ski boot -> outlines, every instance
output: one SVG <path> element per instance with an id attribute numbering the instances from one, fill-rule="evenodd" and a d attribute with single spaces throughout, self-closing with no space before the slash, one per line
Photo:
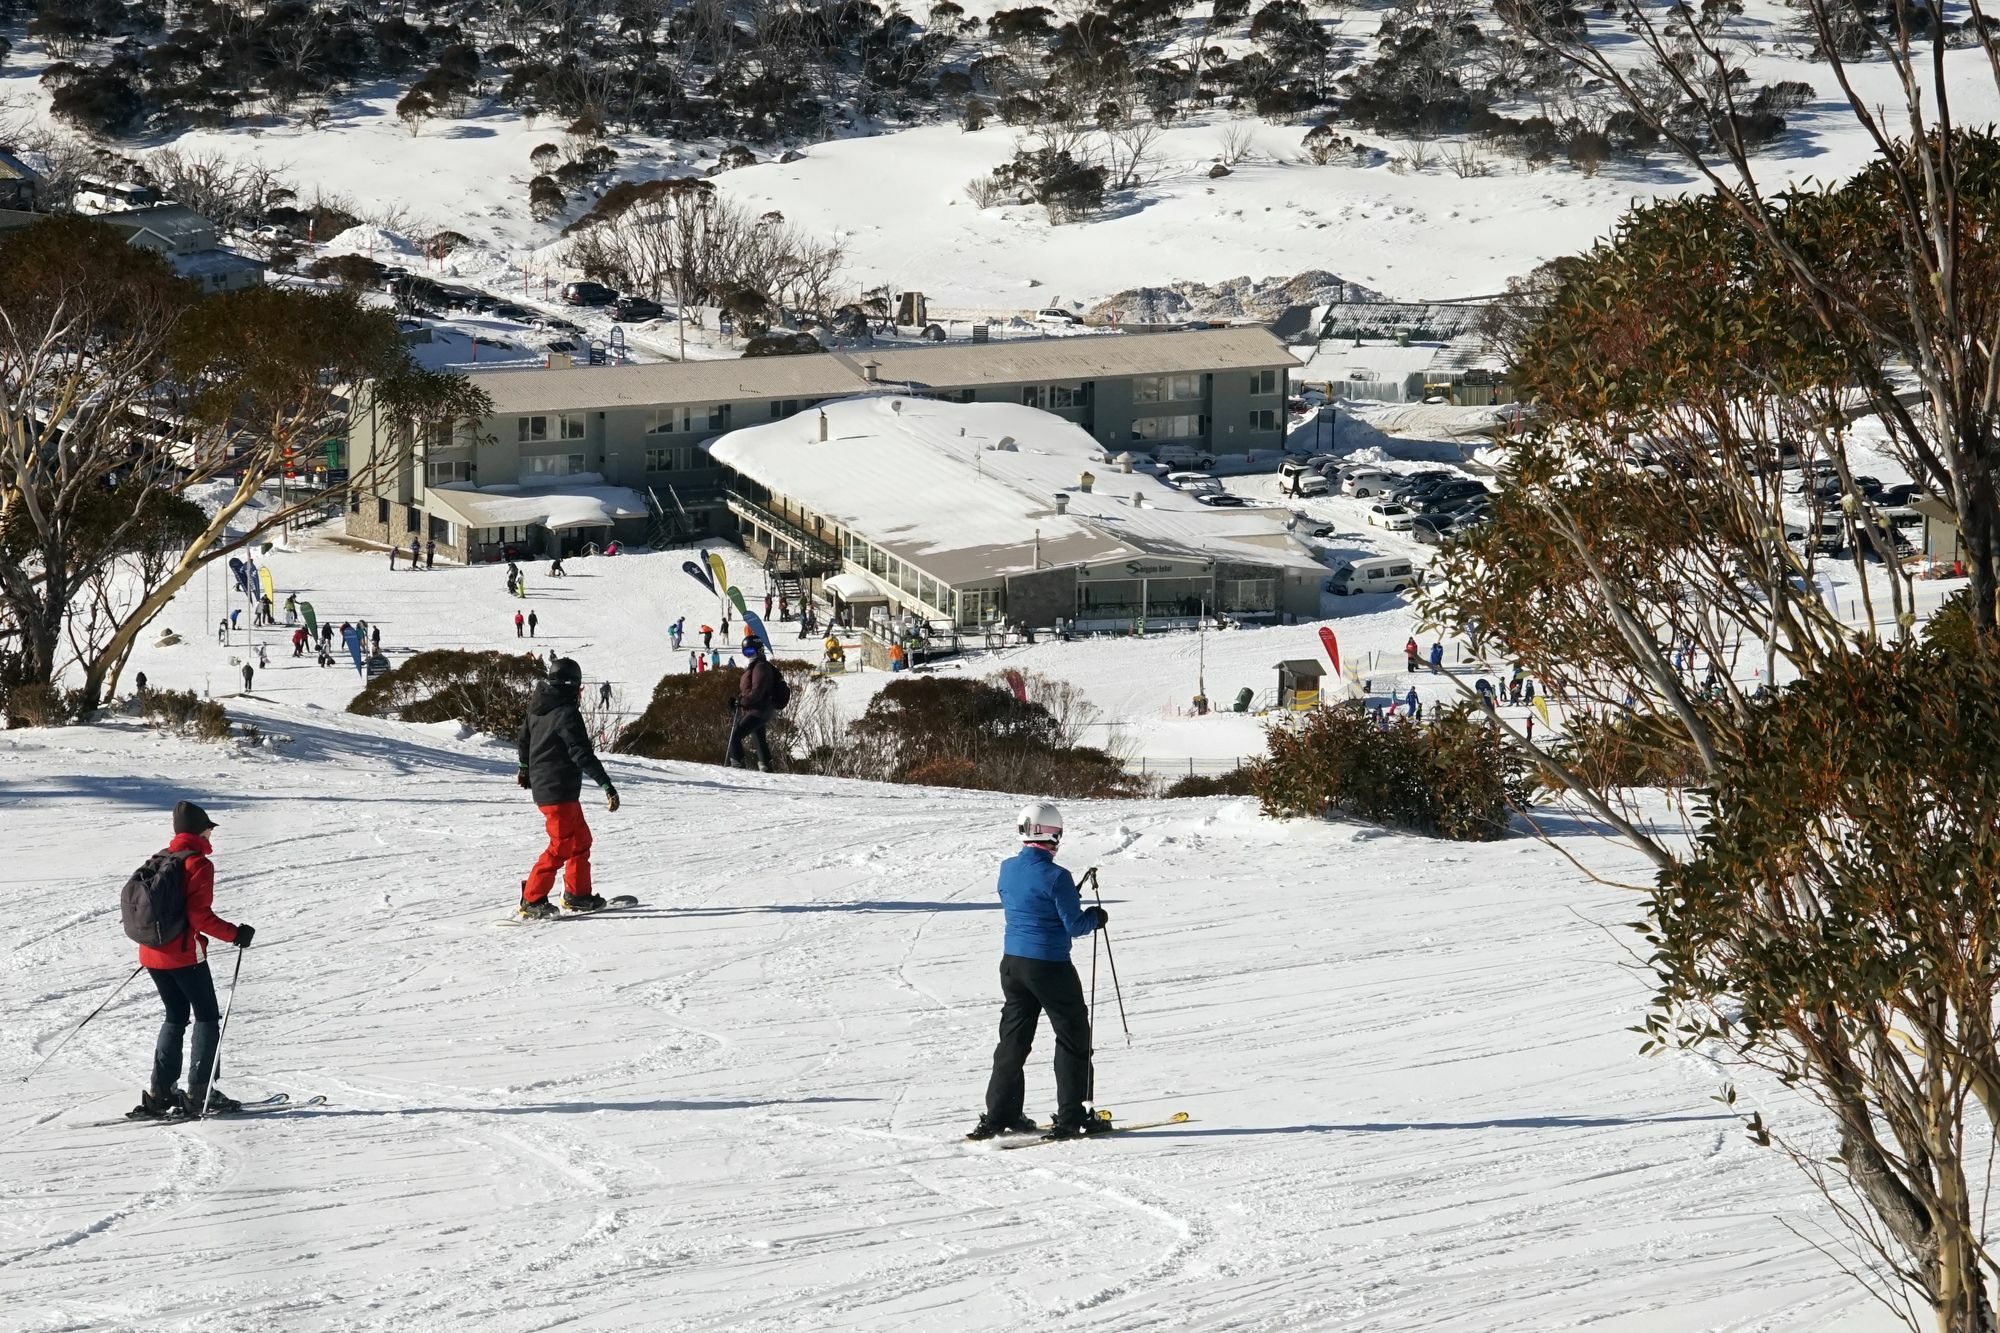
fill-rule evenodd
<path id="1" fill-rule="evenodd" d="M 1006 1134 L 1021 1134 L 1038 1132 L 1042 1127 L 1026 1116 L 1016 1116 L 1012 1120 L 998 1121 L 983 1114 L 974 1129 L 965 1135 L 966 1141 L 982 1141 Z"/>
<path id="2" fill-rule="evenodd" d="M 177 1088 L 165 1094 L 156 1094 L 149 1090 L 142 1092 L 141 1103 L 125 1115 L 128 1120 L 162 1120 L 182 1115 L 181 1095 Z"/>
<path id="3" fill-rule="evenodd" d="M 603 909 L 606 905 L 606 900 L 595 894 L 575 895 L 565 892 L 562 898 L 562 908 L 567 911 L 581 913 L 593 912 Z"/>
<path id="4" fill-rule="evenodd" d="M 242 1104 L 216 1088 L 198 1089 L 191 1087 L 183 1098 L 183 1112 L 190 1118 L 234 1113 L 242 1110 Z"/>
<path id="5" fill-rule="evenodd" d="M 524 898 L 520 903 L 517 914 L 524 919 L 542 919 L 553 918 L 559 915 L 557 907 L 545 898 L 531 901 Z"/>
<path id="6" fill-rule="evenodd" d="M 1042 1137 L 1046 1141 L 1077 1139 L 1110 1133 L 1113 1127 L 1110 1121 L 1091 1115 L 1080 1121 L 1071 1121 L 1058 1118 Z"/>

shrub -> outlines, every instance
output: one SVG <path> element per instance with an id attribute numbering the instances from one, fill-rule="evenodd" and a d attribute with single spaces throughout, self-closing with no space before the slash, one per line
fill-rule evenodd
<path id="1" fill-rule="evenodd" d="M 1108 174 L 1104 167 L 1078 162 L 1067 149 L 1044 147 L 1032 150 L 1018 149 L 1013 160 L 993 169 L 992 178 L 1004 191 L 1046 206 L 1051 222 L 1058 223 L 1077 219 L 1103 208 Z"/>
<path id="2" fill-rule="evenodd" d="M 350 288 L 371 288 L 380 280 L 384 269 L 378 262 L 363 255 L 350 254 L 315 258 L 308 271 L 312 277 L 324 280 L 332 280 Z"/>
<path id="3" fill-rule="evenodd" d="M 154 690 L 146 691 L 141 700 L 142 716 L 150 723 L 165 730 L 203 740 L 218 741 L 230 735 L 230 722 L 221 703 L 199 697 L 193 691 Z"/>
<path id="4" fill-rule="evenodd" d="M 519 733 L 535 688 L 546 678 L 545 660 L 536 655 L 483 651 L 437 650 L 417 654 L 402 665 L 370 681 L 348 706 L 349 713 L 421 723 L 460 721 L 482 732 L 510 740 Z"/>
<path id="5" fill-rule="evenodd" d="M 1075 729 L 1037 699 L 1018 700 L 1010 688 L 989 681 L 917 676 L 898 679 L 877 695 L 850 730 L 849 747 L 863 758 L 847 769 L 886 781 L 1067 797 L 1102 797 L 1134 794 L 1142 784 L 1110 755 L 1099 749 L 1071 745 Z"/>
<path id="6" fill-rule="evenodd" d="M 1453 840 L 1490 840 L 1504 835 L 1512 806 L 1525 802 L 1529 791 L 1521 761 L 1506 748 L 1494 727 L 1467 705 L 1451 709 L 1424 726 L 1405 718 L 1380 727 L 1358 701 L 1310 711 L 1296 725 L 1271 729 L 1267 756 L 1249 765 L 1248 782 L 1266 813 L 1276 816 L 1317 815 L 1337 811 L 1362 819 Z"/>
<path id="7" fill-rule="evenodd" d="M 1178 779 L 1166 787 L 1162 794 L 1169 798 L 1223 796 L 1255 796 L 1250 767 L 1244 766 L 1221 774 L 1189 774 Z"/>
<path id="8" fill-rule="evenodd" d="M 726 666 L 711 671 L 670 673 L 661 678 L 645 711 L 623 729 L 614 748 L 617 753 L 694 763 L 721 764 L 725 758 L 727 737 L 732 719 L 730 704 L 740 690 L 741 668 Z M 791 688 L 792 700 L 767 726 L 767 739 L 775 757 L 792 754 L 801 735 L 801 722 L 813 714 L 815 701 L 826 686 L 815 680 L 808 662 L 773 660 Z"/>
<path id="9" fill-rule="evenodd" d="M 18 685 L 7 691 L 4 701 L 8 728 L 62 726 L 73 716 L 72 699 L 63 691 L 52 685 L 36 683 Z"/>

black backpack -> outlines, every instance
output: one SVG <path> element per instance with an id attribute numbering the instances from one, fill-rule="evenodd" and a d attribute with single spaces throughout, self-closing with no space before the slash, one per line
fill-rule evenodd
<path id="1" fill-rule="evenodd" d="M 146 861 L 127 881 L 121 893 L 121 911 L 123 927 L 128 938 L 142 945 L 159 948 L 169 945 L 186 933 L 188 926 L 185 892 L 185 862 L 194 852 L 169 850 L 157 853 Z"/>
<path id="2" fill-rule="evenodd" d="M 778 670 L 775 665 L 767 662 L 774 676 L 770 699 L 771 707 L 774 712 L 783 710 L 789 703 L 791 696 L 791 689 L 782 671 Z"/>

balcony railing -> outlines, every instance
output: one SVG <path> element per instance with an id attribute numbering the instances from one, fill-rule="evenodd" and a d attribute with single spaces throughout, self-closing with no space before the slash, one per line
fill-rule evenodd
<path id="1" fill-rule="evenodd" d="M 727 495 L 727 507 L 736 515 L 770 530 L 778 539 L 795 550 L 802 567 L 799 572 L 810 575 L 835 573 L 841 568 L 843 557 L 838 548 L 732 488 Z"/>

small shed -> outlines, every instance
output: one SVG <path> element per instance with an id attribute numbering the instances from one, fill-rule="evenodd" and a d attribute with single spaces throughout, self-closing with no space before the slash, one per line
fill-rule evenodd
<path id="1" fill-rule="evenodd" d="M 1956 516 L 1951 506 L 1937 496 L 1921 493 L 1910 500 L 1908 507 L 1923 517 L 1923 554 L 1934 568 L 1955 566 L 1963 558 L 1964 550 Z"/>
<path id="2" fill-rule="evenodd" d="M 1316 659 L 1288 659 L 1275 664 L 1279 675 L 1278 708 L 1297 711 L 1316 707 L 1320 701 L 1320 681 L 1326 670 Z"/>

